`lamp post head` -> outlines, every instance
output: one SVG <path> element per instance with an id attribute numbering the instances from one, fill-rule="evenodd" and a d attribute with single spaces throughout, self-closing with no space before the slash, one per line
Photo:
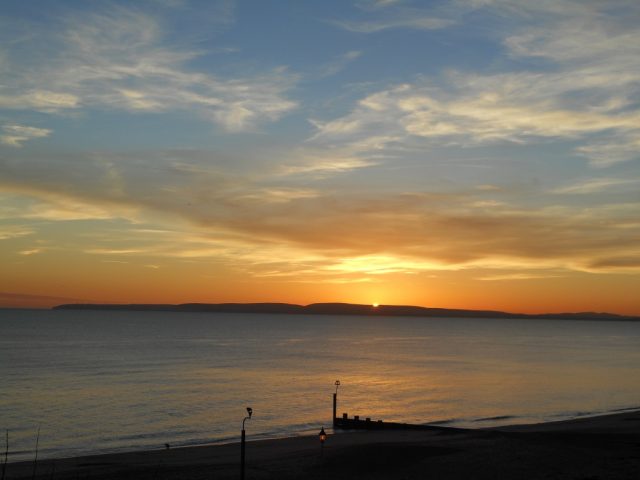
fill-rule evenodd
<path id="1" fill-rule="evenodd" d="M 319 432 L 319 437 L 321 444 L 324 444 L 325 440 L 326 440 L 327 436 L 325 432 L 323 427 L 322 426 L 320 433 Z"/>
<path id="2" fill-rule="evenodd" d="M 251 407 L 247 407 L 246 410 L 248 414 L 248 416 L 244 417 L 242 424 L 242 429 L 244 433 L 244 426 L 247 419 L 251 419 L 253 410 L 252 409 Z"/>
<path id="3" fill-rule="evenodd" d="M 334 384 L 336 388 L 336 392 L 335 392 L 337 395 L 338 388 L 340 385 L 340 381 L 338 380 L 336 380 Z"/>

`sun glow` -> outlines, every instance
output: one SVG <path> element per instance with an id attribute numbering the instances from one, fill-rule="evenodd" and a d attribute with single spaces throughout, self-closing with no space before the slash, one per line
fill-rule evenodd
<path id="1" fill-rule="evenodd" d="M 378 303 L 374 303 L 371 305 L 375 308 L 376 308 L 380 305 Z"/>

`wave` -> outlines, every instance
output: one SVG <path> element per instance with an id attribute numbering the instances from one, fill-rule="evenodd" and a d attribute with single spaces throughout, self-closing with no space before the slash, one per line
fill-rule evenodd
<path id="1" fill-rule="evenodd" d="M 640 406 L 636 406 L 632 407 L 628 407 L 615 409 L 611 410 L 611 412 L 623 412 L 640 410 Z"/>
<path id="2" fill-rule="evenodd" d="M 499 415 L 501 416 L 486 417 L 473 420 L 475 422 L 486 422 L 493 421 L 506 420 L 519 418 L 518 416 L 508 415 Z"/>
<path id="3" fill-rule="evenodd" d="M 455 419 L 451 418 L 453 419 L 436 420 L 424 423 L 422 423 L 422 425 L 431 426 L 429 425 L 437 426 L 450 424 L 455 423 L 461 421 L 461 419 Z"/>

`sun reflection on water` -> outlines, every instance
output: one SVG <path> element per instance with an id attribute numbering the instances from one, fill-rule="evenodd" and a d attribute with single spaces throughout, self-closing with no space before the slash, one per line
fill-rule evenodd
<path id="1" fill-rule="evenodd" d="M 640 325 L 629 323 L 565 322 L 357 317 L 170 314 L 145 312 L 87 313 L 74 317 L 58 312 L 31 312 L 10 326 L 3 322 L 3 355 L 10 356 L 12 362 L 0 362 L 0 375 L 5 379 L 0 404 L 16 450 L 28 450 L 37 425 L 41 423 L 44 457 L 102 451 L 235 440 L 246 405 L 255 410 L 248 432 L 252 439 L 314 432 L 330 421 L 335 380 L 339 378 L 338 412 L 378 420 L 418 423 L 453 421 L 455 425 L 477 426 L 493 422 L 539 421 L 576 412 L 590 412 L 638 405 L 640 386 L 635 380 L 640 374 Z"/>

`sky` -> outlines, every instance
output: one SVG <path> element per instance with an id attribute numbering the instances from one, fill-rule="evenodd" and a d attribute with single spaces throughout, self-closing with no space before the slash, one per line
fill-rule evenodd
<path id="1" fill-rule="evenodd" d="M 71 302 L 160 303 L 211 302 L 353 302 L 534 312 L 601 311 L 640 315 L 640 22 L 640 4 L 635 0 L 463 0 L 441 1 L 379 0 L 250 0 L 28 1 L 3 0 L 0 15 L 0 306 L 42 307 Z"/>

